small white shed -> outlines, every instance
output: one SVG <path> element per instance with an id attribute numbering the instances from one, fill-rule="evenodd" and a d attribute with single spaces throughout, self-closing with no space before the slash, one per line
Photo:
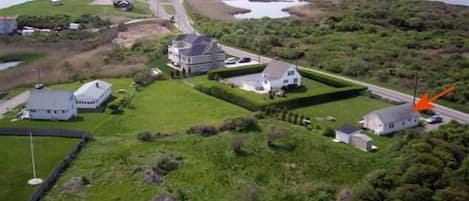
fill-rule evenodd
<path id="1" fill-rule="evenodd" d="M 369 136 L 362 134 L 359 133 L 352 136 L 352 139 L 351 144 L 355 147 L 360 149 L 364 151 L 371 151 L 372 149 L 372 138 L 369 137 Z"/>
<path id="2" fill-rule="evenodd" d="M 347 125 L 345 125 L 335 130 L 335 138 L 336 140 L 347 144 L 351 144 L 352 140 L 352 136 L 360 133 L 360 129 L 353 126 Z"/>

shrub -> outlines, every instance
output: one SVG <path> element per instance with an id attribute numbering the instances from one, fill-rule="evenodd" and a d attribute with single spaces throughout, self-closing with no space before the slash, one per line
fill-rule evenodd
<path id="1" fill-rule="evenodd" d="M 184 159 L 180 156 L 173 153 L 171 153 L 164 156 L 160 159 L 158 160 L 157 165 L 157 169 L 159 173 L 163 174 L 167 174 L 172 171 L 179 169 L 182 165 L 182 160 Z"/>
<path id="2" fill-rule="evenodd" d="M 335 137 L 335 133 L 334 129 L 333 129 L 329 127 L 328 126 L 325 130 L 324 128 L 322 135 L 328 137 Z"/>
<path id="3" fill-rule="evenodd" d="M 152 141 L 154 139 L 154 135 L 149 131 L 144 131 L 137 134 L 137 139 L 144 142 Z"/>
<path id="4" fill-rule="evenodd" d="M 267 145 L 271 147 L 274 146 L 274 142 L 279 139 L 286 137 L 286 132 L 284 128 L 276 126 L 272 126 L 269 130 L 267 134 Z"/>
<path id="5" fill-rule="evenodd" d="M 133 81 L 138 85 L 143 86 L 147 86 L 155 81 L 155 77 L 150 74 L 147 70 L 146 70 L 139 72 L 134 75 L 133 77 Z"/>
<path id="6" fill-rule="evenodd" d="M 232 140 L 231 147 L 234 153 L 241 155 L 241 154 L 245 154 L 245 151 L 243 150 L 244 142 L 242 138 L 235 138 Z"/>
<path id="7" fill-rule="evenodd" d="M 266 114 L 267 113 L 260 111 L 256 111 L 258 112 L 254 112 L 252 115 L 253 118 L 258 119 L 264 119 Z"/>
<path id="8" fill-rule="evenodd" d="M 196 126 L 192 126 L 187 132 L 187 133 L 192 134 L 197 134 L 203 136 L 209 136 L 216 135 L 218 133 L 218 129 L 216 127 L 209 125 L 194 125 Z"/>
<path id="9" fill-rule="evenodd" d="M 219 130 L 222 131 L 244 132 L 248 132 L 250 131 L 257 130 L 258 129 L 257 120 L 252 117 L 239 117 L 235 118 L 231 118 L 224 120 L 224 122 L 220 125 Z"/>

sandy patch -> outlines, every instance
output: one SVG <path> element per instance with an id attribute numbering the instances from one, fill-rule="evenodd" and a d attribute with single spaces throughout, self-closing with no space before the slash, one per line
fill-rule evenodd
<path id="1" fill-rule="evenodd" d="M 127 30 L 123 32 L 119 32 L 116 38 L 112 41 L 113 43 L 122 47 L 129 48 L 138 41 L 148 39 L 154 36 L 162 34 L 166 34 L 170 33 L 170 30 L 156 23 L 151 23 L 147 24 L 143 24 L 131 25 L 127 28 Z"/>
<path id="2" fill-rule="evenodd" d="M 319 20 L 328 15 L 329 12 L 333 10 L 338 8 L 340 5 L 340 0 L 320 0 L 304 5 L 291 7 L 285 10 L 291 14 L 294 17 L 298 18 L 302 20 L 313 21 Z"/>
<path id="3" fill-rule="evenodd" d="M 111 0 L 94 0 L 94 1 L 89 4 L 91 5 L 113 5 L 113 1 Z"/>
<path id="4" fill-rule="evenodd" d="M 232 15 L 249 12 L 251 11 L 248 9 L 233 7 L 226 4 L 221 0 L 188 0 L 189 3 L 194 11 L 206 17 L 208 17 L 212 19 L 221 20 L 231 20 L 235 19 Z"/>

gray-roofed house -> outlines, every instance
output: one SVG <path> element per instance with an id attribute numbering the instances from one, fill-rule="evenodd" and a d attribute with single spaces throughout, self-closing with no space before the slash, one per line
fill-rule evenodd
<path id="1" fill-rule="evenodd" d="M 178 36 L 172 40 L 172 44 L 168 48 L 168 55 L 169 59 L 173 65 L 181 71 L 189 72 L 193 74 L 198 74 L 206 72 L 211 69 L 212 69 L 224 66 L 225 53 L 219 46 L 216 39 L 206 36 L 200 36 L 193 34 L 183 34 Z"/>
<path id="2" fill-rule="evenodd" d="M 78 89 L 74 92 L 74 96 L 76 97 L 77 107 L 83 109 L 95 109 L 99 107 L 105 101 L 109 98 L 112 92 L 111 88 L 112 86 L 111 84 L 101 80 L 94 80 L 83 85 Z"/>
<path id="3" fill-rule="evenodd" d="M 280 89 L 284 87 L 291 86 L 301 86 L 301 76 L 294 65 L 292 65 L 282 62 L 275 60 L 269 63 L 267 67 L 263 70 L 262 75 L 262 85 L 264 89 L 271 90 L 275 90 Z"/>
<path id="4" fill-rule="evenodd" d="M 17 28 L 17 22 L 16 17 L 6 16 L 0 16 L 0 35 L 10 34 L 14 32 Z"/>
<path id="5" fill-rule="evenodd" d="M 38 90 L 33 90 L 31 93 L 26 106 L 26 117 L 30 119 L 47 120 L 68 120 L 72 118 L 77 116 L 78 112 L 77 113 L 76 101 L 75 97 L 72 92 L 62 90 L 40 89 Z"/>
<path id="6" fill-rule="evenodd" d="M 363 116 L 363 127 L 373 130 L 376 134 L 380 135 L 384 135 L 399 131 L 408 128 L 415 127 L 419 125 L 420 113 L 413 111 L 413 103 L 401 104 L 403 105 L 394 106 L 378 110 L 372 112 Z"/>
<path id="7" fill-rule="evenodd" d="M 360 133 L 360 129 L 353 126 L 347 125 L 343 125 L 343 126 L 335 130 L 335 137 L 337 141 L 349 144 L 352 142 L 352 136 Z"/>

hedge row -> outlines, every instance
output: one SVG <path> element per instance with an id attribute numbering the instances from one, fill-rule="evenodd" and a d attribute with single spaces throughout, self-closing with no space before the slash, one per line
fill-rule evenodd
<path id="1" fill-rule="evenodd" d="M 297 108 L 336 100 L 348 98 L 359 95 L 362 91 L 366 90 L 366 87 L 358 86 L 352 86 L 340 88 L 336 90 L 312 95 L 293 99 L 287 99 L 275 102 L 269 103 L 257 103 L 242 96 L 233 93 L 225 89 L 223 85 L 219 86 L 212 86 L 196 85 L 195 88 L 200 91 L 207 94 L 218 98 L 237 105 L 252 111 L 260 111 L 264 110 L 268 106 L 274 106 L 283 107 L 289 109 Z"/>
<path id="2" fill-rule="evenodd" d="M 323 83 L 334 87 L 340 88 L 342 87 L 353 86 L 356 85 L 352 83 L 347 81 L 336 78 L 331 76 L 316 72 L 302 69 L 298 69 L 299 73 L 304 77 Z"/>
<path id="3" fill-rule="evenodd" d="M 242 67 L 230 68 L 219 68 L 212 70 L 211 69 L 208 73 L 208 79 L 210 80 L 214 80 L 218 77 L 223 78 L 229 77 L 238 76 L 255 73 L 259 73 L 263 71 L 263 70 L 266 66 L 266 64 L 254 64 L 256 65 L 251 65 Z"/>

